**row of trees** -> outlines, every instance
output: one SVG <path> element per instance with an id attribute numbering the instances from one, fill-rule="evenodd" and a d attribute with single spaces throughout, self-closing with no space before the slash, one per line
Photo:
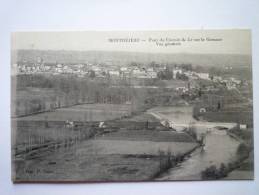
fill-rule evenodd
<path id="1" fill-rule="evenodd" d="M 159 149 L 158 153 L 159 163 L 159 169 L 157 173 L 156 173 L 154 177 L 156 177 L 162 173 L 166 170 L 172 167 L 176 166 L 176 165 L 184 160 L 184 155 L 181 154 L 173 155 L 170 150 L 169 148 L 166 152 Z"/>
<path id="2" fill-rule="evenodd" d="M 44 111 L 52 110 L 56 108 L 69 106 L 82 103 L 96 103 L 119 104 L 124 104 L 128 102 L 132 104 L 132 109 L 138 109 L 138 107 L 144 104 L 149 92 L 145 89 L 140 89 L 142 90 L 132 88 L 126 85 L 111 87 L 111 84 L 102 80 L 86 78 L 79 78 L 72 76 L 71 77 L 58 75 L 53 76 L 51 75 L 19 75 L 15 78 L 16 84 L 16 95 L 18 98 L 15 99 L 15 103 L 18 115 L 25 115 L 34 113 Z M 23 94 L 27 91 L 31 98 L 19 98 L 19 94 L 19 93 Z M 44 90 L 48 94 L 41 95 Z"/>

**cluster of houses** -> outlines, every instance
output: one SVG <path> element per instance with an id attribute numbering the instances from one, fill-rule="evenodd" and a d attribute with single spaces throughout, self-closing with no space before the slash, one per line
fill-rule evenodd
<path id="1" fill-rule="evenodd" d="M 138 67 L 130 67 L 124 66 L 120 67 L 112 65 L 94 64 L 90 63 L 82 64 L 70 64 L 72 65 L 53 63 L 45 63 L 41 61 L 35 63 L 29 62 L 18 63 L 12 65 L 12 75 L 21 74 L 38 74 L 47 73 L 55 75 L 62 74 L 73 74 L 79 77 L 83 77 L 89 75 L 90 72 L 94 72 L 95 77 L 108 77 L 106 76 L 115 77 L 124 77 L 147 78 L 157 78 L 157 71 L 150 67 L 146 68 Z"/>
<path id="2" fill-rule="evenodd" d="M 28 62 L 24 61 L 20 63 L 13 64 L 12 70 L 12 74 L 24 74 L 47 73 L 56 75 L 61 74 L 73 74 L 79 77 L 83 77 L 88 76 L 90 72 L 94 72 L 94 77 L 111 77 L 140 78 L 144 79 L 147 78 L 157 78 L 159 72 L 164 71 L 168 68 L 163 64 L 157 67 L 143 66 L 119 66 L 107 63 L 101 64 L 95 63 L 75 64 L 67 65 L 69 64 L 49 63 L 45 63 L 42 58 L 38 57 L 35 62 Z M 175 66 L 174 69 L 171 69 L 173 78 L 177 78 L 177 75 L 184 75 L 191 80 L 200 79 L 207 80 L 211 80 L 215 82 L 223 84 L 229 89 L 235 89 L 241 84 L 241 80 L 234 78 L 230 78 L 224 79 L 220 76 L 216 76 L 210 77 L 209 73 L 204 73 L 196 72 L 192 70 L 185 70 L 179 66 Z"/>
<path id="3" fill-rule="evenodd" d="M 56 75 L 61 74 L 74 74 L 80 77 L 87 76 L 91 70 L 95 73 L 95 77 L 104 77 L 108 76 L 115 77 L 121 77 L 142 78 L 157 78 L 158 72 L 166 70 L 166 66 L 157 67 L 155 68 L 151 67 L 131 66 L 121 66 L 121 67 L 114 65 L 94 64 L 90 63 L 82 64 L 71 64 L 71 65 L 55 63 L 45 63 L 42 61 L 37 61 L 36 63 L 30 62 L 25 62 L 14 64 L 12 66 L 12 74 L 26 74 L 47 73 Z M 178 67 L 172 70 L 173 78 L 176 78 L 176 74 L 184 74 L 189 77 L 196 76 L 205 79 L 209 78 L 208 77 L 207 73 L 195 73 L 191 71 L 185 71 Z"/>
<path id="4" fill-rule="evenodd" d="M 228 78 L 224 78 L 224 79 L 220 76 L 213 76 L 212 80 L 215 82 L 217 82 L 221 84 L 226 86 L 227 88 L 227 89 L 231 90 L 232 89 L 237 89 L 242 83 L 242 81 L 244 85 L 248 83 L 245 82 L 240 80 L 233 77 Z"/>
<path id="5" fill-rule="evenodd" d="M 28 62 L 24 61 L 20 63 L 12 64 L 12 74 L 16 75 L 17 74 L 38 74 L 47 73 L 56 75 L 61 74 L 73 74 L 77 76 L 82 77 L 89 75 L 90 72 L 94 72 L 95 77 L 108 77 L 106 76 L 115 77 L 119 77 L 144 78 L 142 79 L 149 78 L 158 78 L 158 72 L 165 71 L 166 69 L 166 65 L 162 65 L 156 68 L 144 66 L 120 66 L 109 64 L 95 64 L 91 63 L 79 64 L 73 64 L 67 65 L 69 64 L 51 63 L 45 63 L 41 58 L 34 62 Z M 189 71 L 184 71 L 178 67 L 172 70 L 173 78 L 176 78 L 176 74 L 185 74 L 190 77 L 193 73 Z"/>
<path id="6" fill-rule="evenodd" d="M 13 64 L 12 71 L 13 74 L 27 74 L 48 73 L 56 75 L 59 74 L 75 74 L 79 76 L 82 75 L 86 74 L 87 72 L 83 70 L 84 65 L 80 64 L 74 65 L 73 66 L 61 64 L 42 63 L 20 63 L 16 64 Z"/>

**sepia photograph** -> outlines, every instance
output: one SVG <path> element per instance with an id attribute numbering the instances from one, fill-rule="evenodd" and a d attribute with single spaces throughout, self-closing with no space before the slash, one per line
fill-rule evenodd
<path id="1" fill-rule="evenodd" d="M 13 32 L 11 38 L 11 151 L 12 181 L 16 183 L 30 182 L 104 182 L 163 181 L 254 180 L 253 95 L 251 38 L 251 31 L 247 29 L 223 30 L 174 30 L 152 31 L 71 31 Z"/>

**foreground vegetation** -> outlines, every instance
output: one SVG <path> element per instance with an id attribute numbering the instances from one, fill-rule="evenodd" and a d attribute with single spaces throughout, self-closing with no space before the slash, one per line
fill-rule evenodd
<path id="1" fill-rule="evenodd" d="M 240 143 L 237 149 L 235 159 L 231 162 L 227 164 L 222 163 L 219 167 L 215 167 L 217 166 L 213 165 L 207 168 L 201 173 L 202 179 L 208 180 L 212 180 L 224 178 L 229 179 L 253 179 L 253 173 L 251 176 L 251 171 L 252 173 L 254 169 L 253 148 L 253 133 L 251 129 L 241 129 L 237 127 L 234 128 L 230 130 L 229 130 L 228 134 L 239 141 Z M 242 171 L 242 174 L 236 174 L 234 173 L 239 172 Z M 228 176 L 231 175 L 233 176 Z"/>
<path id="2" fill-rule="evenodd" d="M 159 175 L 168 168 L 175 166 L 184 159 L 184 156 L 190 153 L 197 145 L 194 139 L 186 133 L 178 133 L 168 129 L 157 129 L 160 125 L 156 120 L 152 121 L 153 117 L 147 114 L 142 114 L 138 121 L 131 117 L 120 119 L 112 120 L 105 122 L 103 127 L 99 127 L 99 122 L 76 122 L 73 127 L 68 125 L 63 121 L 27 121 L 18 120 L 15 124 L 16 131 L 19 135 L 12 138 L 20 138 L 13 141 L 13 169 L 15 169 L 13 177 L 17 181 L 48 181 L 52 179 L 56 181 L 74 181 L 78 180 L 97 181 L 124 181 L 129 180 L 133 181 L 140 180 L 149 180 Z M 149 121 L 147 125 L 147 118 Z"/>

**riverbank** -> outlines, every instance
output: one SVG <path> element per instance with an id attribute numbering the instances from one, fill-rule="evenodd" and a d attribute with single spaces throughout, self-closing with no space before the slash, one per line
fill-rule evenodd
<path id="1" fill-rule="evenodd" d="M 173 107 L 159 107 L 153 108 L 147 111 L 149 112 L 156 113 L 152 116 L 159 116 L 156 118 L 164 119 L 168 120 L 178 131 L 182 131 L 187 128 L 191 127 L 194 128 L 198 136 L 206 134 L 205 145 L 204 149 L 197 149 L 193 151 L 190 158 L 188 158 L 177 165 L 169 169 L 159 176 L 156 180 L 202 180 L 201 173 L 203 170 L 212 165 L 220 166 L 222 162 L 226 163 L 230 162 L 235 158 L 236 152 L 239 142 L 233 139 L 221 130 L 218 128 L 220 127 L 228 129 L 232 128 L 237 125 L 234 123 L 229 123 L 198 121 L 193 118 L 192 111 L 192 106 L 177 106 Z"/>
<path id="2" fill-rule="evenodd" d="M 229 135 L 240 142 L 239 150 L 238 152 L 240 156 L 240 159 L 236 161 L 236 165 L 234 169 L 228 172 L 227 176 L 222 179 L 237 180 L 250 180 L 254 179 L 254 161 L 253 140 L 253 131 L 250 127 L 250 129 L 233 129 L 229 131 L 228 132 Z"/>
<path id="3" fill-rule="evenodd" d="M 176 167 L 185 160 L 190 157 L 191 154 L 196 150 L 201 147 L 203 146 L 199 145 L 198 145 L 193 148 L 185 153 L 181 155 L 173 156 L 167 156 L 166 163 L 162 168 L 160 165 L 160 168 L 158 172 L 153 175 L 154 176 L 149 179 L 153 180 L 160 180 L 159 178 L 163 176 L 169 170 L 175 167 Z"/>
<path id="4" fill-rule="evenodd" d="M 228 175 L 224 178 L 222 179 L 235 180 L 250 180 L 254 179 L 254 158 L 252 154 L 250 153 L 249 157 L 242 162 L 236 169 L 228 173 Z"/>
<path id="5" fill-rule="evenodd" d="M 242 129 L 241 130 L 239 126 L 234 127 L 234 128 L 227 130 L 227 135 L 238 142 L 239 144 L 236 150 L 236 152 L 235 156 L 231 162 L 221 164 L 220 167 L 216 167 L 215 165 L 211 165 L 211 166 L 202 171 L 202 178 L 205 180 L 212 180 L 217 179 L 232 180 L 253 179 L 254 162 L 253 155 L 253 133 L 252 129 Z"/>

